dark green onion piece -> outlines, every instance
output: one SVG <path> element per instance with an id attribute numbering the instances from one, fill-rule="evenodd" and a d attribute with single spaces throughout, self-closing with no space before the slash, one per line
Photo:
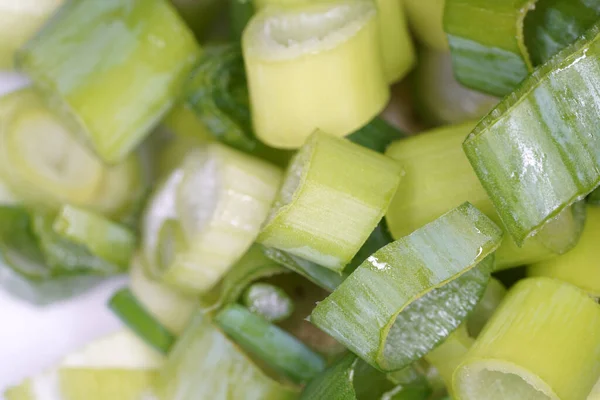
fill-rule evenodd
<path id="1" fill-rule="evenodd" d="M 449 335 L 469 314 L 483 295 L 493 264 L 493 253 L 501 243 L 502 231 L 491 220 L 469 203 L 465 203 L 407 236 L 382 248 L 370 257 L 354 272 L 328 297 L 317 305 L 310 317 L 311 322 L 335 338 L 371 365 L 383 371 L 394 371 L 404 368 L 427 353 Z"/>
<path id="2" fill-rule="evenodd" d="M 229 13 L 230 27 L 234 40 L 241 40 L 242 33 L 248 22 L 255 12 L 255 8 L 252 0 L 228 0 L 229 4 Z"/>
<path id="3" fill-rule="evenodd" d="M 263 247 L 255 244 L 250 249 L 231 269 L 215 287 L 201 297 L 200 309 L 204 312 L 211 312 L 237 300 L 251 283 L 260 279 L 291 272 L 291 271 L 265 255 L 263 251 Z"/>
<path id="4" fill-rule="evenodd" d="M 429 384 L 423 375 L 411 366 L 405 369 L 389 375 L 380 372 L 373 368 L 353 354 L 348 354 L 331 366 L 307 385 L 299 399 L 304 400 L 406 400 L 424 400 L 430 397 L 431 391 Z"/>
<path id="5" fill-rule="evenodd" d="M 463 147 L 479 179 L 489 195 L 505 226 L 519 246 L 564 209 L 590 193 L 600 183 L 600 142 L 596 134 L 600 119 L 597 111 L 600 106 L 599 90 L 600 62 L 600 28 L 596 26 L 575 43 L 559 53 L 530 76 L 517 91 L 507 97 L 486 117 L 480 122 L 464 142 Z"/>
<path id="6" fill-rule="evenodd" d="M 262 317 L 271 322 L 278 322 L 286 319 L 290 317 L 294 310 L 294 304 L 291 298 L 280 287 L 266 283 L 255 283 L 247 288 L 242 298 L 243 304 L 252 312 Z"/>
<path id="7" fill-rule="evenodd" d="M 366 125 L 353 133 L 347 136 L 350 141 L 378 152 L 383 153 L 389 144 L 396 140 L 407 137 L 407 134 L 399 130 L 380 117 L 376 117 Z"/>
<path id="8" fill-rule="evenodd" d="M 257 357 L 288 378 L 297 383 L 306 383 L 325 369 L 325 362 L 323 358 L 315 353 L 291 335 L 240 305 L 232 304 L 222 309 L 214 318 L 215 323 L 229 336 L 244 349 Z"/>
<path id="9" fill-rule="evenodd" d="M 317 264 L 286 252 L 273 248 L 263 247 L 264 254 L 269 258 L 279 264 L 303 276 L 324 289 L 331 291 L 335 290 L 344 280 L 348 275 L 344 273 L 340 274 Z"/>
<path id="10" fill-rule="evenodd" d="M 138 301 L 127 287 L 116 292 L 109 301 L 109 307 L 119 318 L 127 326 L 149 345 L 164 354 L 168 354 L 175 341 L 175 336 L 156 320 Z"/>
<path id="11" fill-rule="evenodd" d="M 587 198 L 587 202 L 592 205 L 596 206 L 600 205 L 600 189 L 597 189 L 590 193 L 590 194 Z"/>

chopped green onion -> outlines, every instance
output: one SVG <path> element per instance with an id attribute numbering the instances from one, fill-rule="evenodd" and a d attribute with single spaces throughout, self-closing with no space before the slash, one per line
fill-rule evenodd
<path id="1" fill-rule="evenodd" d="M 522 281 L 512 288 L 503 302 L 454 374 L 454 391 L 458 398 L 483 400 L 526 399 L 545 400 L 572 399 L 585 400 L 600 375 L 600 365 L 597 358 L 600 353 L 600 307 L 586 293 L 572 285 L 548 278 L 531 278 Z"/>
<path id="2" fill-rule="evenodd" d="M 243 304 L 253 313 L 258 315 L 270 322 L 278 322 L 286 319 L 290 317 L 294 310 L 294 304 L 291 298 L 280 288 L 274 285 L 266 283 L 254 283 L 248 287 L 243 295 L 242 300 Z"/>
<path id="3" fill-rule="evenodd" d="M 149 278 L 145 273 L 142 258 L 138 255 L 132 260 L 132 264 L 130 270 L 130 289 L 133 295 L 145 310 L 162 325 L 175 335 L 180 335 L 183 331 L 198 306 L 198 300 L 193 297 L 189 297 L 177 292 L 166 286 Z"/>
<path id="4" fill-rule="evenodd" d="M 590 206 L 587 211 L 588 215 L 582 236 L 577 245 L 573 250 L 564 255 L 530 265 L 528 271 L 528 276 L 545 276 L 563 280 L 579 287 L 595 297 L 600 297 L 600 271 L 596 261 L 596 257 L 600 235 L 600 209 Z"/>
<path id="5" fill-rule="evenodd" d="M 189 294 L 199 294 L 209 291 L 250 247 L 255 239 L 275 197 L 281 174 L 279 169 L 263 161 L 215 142 L 189 152 L 180 168 L 175 169 L 151 200 L 144 219 L 143 244 L 145 259 L 151 276 Z"/>
<path id="6" fill-rule="evenodd" d="M 461 143 L 464 137 L 474 125 L 473 121 L 462 124 L 435 129 L 422 134 L 395 142 L 386 150 L 386 155 L 398 161 L 406 171 L 403 181 L 389 207 L 386 217 L 392 236 L 397 239 L 407 235 L 451 209 L 468 200 L 499 225 L 502 226 L 501 221 L 484 189 L 479 182 L 461 148 Z M 547 259 L 567 251 L 575 245 L 581 233 L 584 219 L 579 205 L 571 211 L 566 211 L 560 220 L 547 225 L 543 241 L 539 238 L 528 239 L 523 247 L 519 248 L 510 237 L 506 238 L 496 254 L 496 265 L 499 269 L 518 266 Z"/>
<path id="7" fill-rule="evenodd" d="M 53 226 L 53 230 L 59 235 L 87 248 L 95 255 L 103 259 L 127 269 L 137 243 L 137 239 L 133 232 L 121 225 L 115 223 L 99 215 L 68 205 L 63 207 L 54 221 Z"/>
<path id="8" fill-rule="evenodd" d="M 523 24 L 528 11 L 533 9 L 537 0 L 523 0 L 492 2 L 484 0 L 447 0 L 444 16 L 444 26 L 450 46 L 454 69 L 457 79 L 465 86 L 497 96 L 503 96 L 511 92 L 533 69 L 529 54 L 524 42 Z"/>
<path id="9" fill-rule="evenodd" d="M 311 322 L 335 338 L 370 364 L 383 371 L 392 371 L 404 368 L 427 353 L 450 334 L 467 316 L 483 295 L 493 264 L 493 253 L 500 244 L 502 232 L 491 220 L 468 202 L 407 236 L 384 247 L 371 256 L 328 297 L 317 305 L 310 317 Z"/>
<path id="10" fill-rule="evenodd" d="M 399 130 L 380 117 L 376 117 L 369 123 L 358 130 L 345 137 L 352 142 L 380 153 L 384 153 L 387 146 L 395 140 L 403 138 L 407 136 L 407 134 Z"/>
<path id="11" fill-rule="evenodd" d="M 270 215 L 258 239 L 265 246 L 274 247 L 339 272 L 349 263 L 381 219 L 400 181 L 401 168 L 392 160 L 348 141 L 316 131 L 295 157 L 288 168 L 283 184 Z"/>
<path id="12" fill-rule="evenodd" d="M 251 18 L 255 12 L 255 8 L 252 0 L 228 0 L 230 20 L 232 35 L 234 39 L 241 39 L 244 29 L 247 25 Z"/>
<path id="13" fill-rule="evenodd" d="M 387 376 L 373 368 L 353 354 L 347 354 L 324 372 L 310 382 L 304 390 L 300 398 L 302 400 L 426 400 L 432 392 L 426 379 L 415 368 L 410 367 L 395 373 L 391 376 Z"/>
<path id="14" fill-rule="evenodd" d="M 596 156 L 598 143 L 593 133 L 597 125 L 596 80 L 592 78 L 600 67 L 596 53 L 600 52 L 599 37 L 600 30 L 596 26 L 574 44 L 560 53 L 533 73 L 513 95 L 507 97 L 486 117 L 475 128 L 462 145 L 466 154 L 508 231 L 518 245 L 522 245 L 525 239 L 533 235 L 549 220 L 555 217 L 564 209 L 591 192 L 598 184 L 600 177 L 599 161 Z M 572 119 L 573 114 L 578 116 L 576 121 Z"/>
<path id="15" fill-rule="evenodd" d="M 403 0 L 409 24 L 416 37 L 417 40 L 429 48 L 440 51 L 446 51 L 448 48 L 448 42 L 443 27 L 443 20 L 445 0 Z"/>
<path id="16" fill-rule="evenodd" d="M 377 9 L 369 2 L 345 0 L 331 3 L 302 5 L 293 7 L 266 7 L 254 16 L 245 30 L 242 41 L 252 108 L 252 119 L 256 134 L 265 144 L 278 148 L 299 148 L 317 128 L 337 136 L 344 136 L 363 126 L 384 108 L 389 98 L 389 90 L 384 75 L 378 40 Z M 320 40 L 313 39 L 318 33 Z"/>
<path id="17" fill-rule="evenodd" d="M 340 274 L 315 263 L 277 249 L 264 247 L 263 251 L 266 256 L 273 261 L 306 278 L 320 287 L 329 291 L 335 290 L 348 275 L 344 273 Z"/>
<path id="18" fill-rule="evenodd" d="M 32 2 L 26 2 L 22 0 L 3 0 L 0 5 L 0 70 L 9 69 L 13 68 L 14 55 L 17 49 L 33 36 L 37 31 L 63 2 L 63 0 L 39 0 Z"/>
<path id="19" fill-rule="evenodd" d="M 299 384 L 307 382 L 322 372 L 325 368 L 325 361 L 305 345 L 286 332 L 245 308 L 235 303 L 224 308 L 215 315 L 214 321 L 222 330 L 244 349 L 254 355 L 291 380 Z"/>
<path id="20" fill-rule="evenodd" d="M 435 125 L 456 124 L 479 118 L 485 115 L 494 105 L 498 103 L 499 99 L 467 88 L 461 85 L 454 76 L 449 53 L 425 49 L 422 49 L 419 55 L 413 81 L 413 93 L 416 111 L 425 120 Z"/>
<path id="21" fill-rule="evenodd" d="M 219 309 L 227 304 L 235 302 L 242 294 L 244 290 L 254 281 L 272 276 L 290 272 L 278 263 L 269 258 L 264 254 L 263 249 L 260 245 L 252 245 L 248 251 L 231 269 L 215 287 L 201 297 L 201 309 L 205 312 L 211 312 Z"/>
<path id="22" fill-rule="evenodd" d="M 125 288 L 116 292 L 110 300 L 108 304 L 110 308 L 120 319 L 127 326 L 149 345 L 164 354 L 168 354 L 175 341 L 174 335 L 158 322 L 138 301 L 129 289 Z"/>
<path id="23" fill-rule="evenodd" d="M 167 0 L 149 0 L 142 3 L 130 0 L 82 0 L 66 3 L 55 17 L 17 53 L 17 66 L 28 74 L 49 100 L 50 104 L 67 119 L 105 161 L 113 163 L 123 159 L 143 139 L 174 103 L 183 83 L 199 54 L 199 48 L 192 34 Z"/>
<path id="24" fill-rule="evenodd" d="M 291 400 L 297 398 L 297 392 L 294 388 L 286 386 L 270 378 L 263 372 L 202 314 L 198 312 L 174 347 L 156 383 L 156 390 L 161 399 L 196 400 L 200 399 L 223 400 L 237 399 L 254 400 Z"/>
<path id="25" fill-rule="evenodd" d="M 489 320 L 507 293 L 505 286 L 498 280 L 492 277 L 489 282 L 482 298 L 473 310 L 468 319 L 466 325 L 468 333 L 471 337 L 477 337 L 480 333 L 485 325 Z"/>

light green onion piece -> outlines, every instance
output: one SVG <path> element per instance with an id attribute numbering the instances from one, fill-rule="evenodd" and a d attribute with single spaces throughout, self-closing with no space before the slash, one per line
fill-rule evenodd
<path id="1" fill-rule="evenodd" d="M 523 0 L 492 2 L 485 0 L 447 0 L 444 15 L 444 26 L 450 46 L 454 69 L 457 79 L 466 86 L 496 96 L 503 96 L 511 92 L 533 69 L 524 40 L 523 25 L 527 12 L 535 7 L 537 0 Z"/>
<path id="2" fill-rule="evenodd" d="M 278 322 L 286 319 L 290 317 L 294 310 L 294 304 L 292 300 L 283 289 L 271 284 L 258 282 L 251 285 L 247 288 L 242 298 L 242 303 L 253 313 L 258 315 L 271 322 Z"/>
<path id="3" fill-rule="evenodd" d="M 132 261 L 130 271 L 130 290 L 143 308 L 162 325 L 175 335 L 180 335 L 183 331 L 198 306 L 198 300 L 194 297 L 186 296 L 159 282 L 153 280 L 147 276 L 144 269 L 142 257 L 137 254 Z"/>
<path id="4" fill-rule="evenodd" d="M 291 272 L 291 271 L 271 259 L 264 254 L 262 246 L 258 245 L 252 245 L 248 251 L 231 269 L 216 286 L 207 293 L 202 295 L 200 309 L 206 312 L 212 312 L 228 304 L 238 300 L 246 288 L 254 282 L 260 279 Z"/>
<path id="5" fill-rule="evenodd" d="M 198 313 L 177 342 L 170 354 L 166 363 L 156 383 L 156 390 L 160 398 L 184 400 L 210 399 L 217 400 L 244 399 L 249 400 L 291 400 L 297 398 L 297 390 L 279 383 L 266 375 L 233 343 L 202 314 Z"/>
<path id="6" fill-rule="evenodd" d="M 55 109 L 61 113 L 105 161 L 113 163 L 123 159 L 149 133 L 151 129 L 171 107 L 199 54 L 199 48 L 192 34 L 167 0 L 148 0 L 141 3 L 134 0 L 84 0 L 65 3 L 57 15 L 17 53 L 17 66 L 30 76 Z"/>
<path id="7" fill-rule="evenodd" d="M 425 377 L 412 367 L 408 367 L 389 376 L 373 368 L 353 354 L 348 354 L 331 366 L 322 374 L 310 382 L 304 390 L 300 398 L 302 400 L 320 400 L 324 399 L 333 400 L 423 400 L 428 399 L 431 393 L 431 389 Z"/>
<path id="8" fill-rule="evenodd" d="M 310 317 L 311 322 L 335 338 L 368 363 L 383 371 L 392 371 L 404 368 L 427 353 L 450 334 L 469 314 L 483 295 L 493 264 L 493 253 L 500 244 L 502 232 L 491 220 L 469 203 L 465 203 L 407 236 L 382 248 L 371 256 L 328 297 L 317 305 Z"/>
<path id="9" fill-rule="evenodd" d="M 384 214 L 400 181 L 401 169 L 394 161 L 374 152 L 345 140 L 316 131 L 291 162 L 272 211 L 257 241 L 269 247 L 274 247 L 339 272 L 350 262 Z"/>
<path id="10" fill-rule="evenodd" d="M 537 232 L 548 221 L 559 215 L 561 211 L 591 192 L 600 182 L 600 172 L 599 146 L 594 133 L 598 123 L 596 90 L 600 90 L 594 77 L 600 74 L 600 63 L 595 55 L 600 53 L 600 30 L 596 26 L 574 44 L 561 52 L 533 73 L 514 94 L 506 98 L 486 117 L 475 128 L 462 145 L 481 183 L 488 193 L 505 226 L 518 245 Z M 577 121 L 571 119 L 576 113 Z"/>
<path id="11" fill-rule="evenodd" d="M 189 152 L 180 168 L 175 169 L 153 196 L 144 218 L 143 239 L 143 251 L 150 275 L 190 295 L 204 293 L 211 289 L 244 254 L 254 241 L 275 197 L 279 185 L 281 173 L 279 169 L 263 161 L 217 143 L 212 143 Z"/>
<path id="12" fill-rule="evenodd" d="M 214 320 L 217 325 L 241 347 L 261 360 L 277 371 L 298 384 L 305 383 L 312 379 L 325 369 L 325 362 L 322 357 L 315 353 L 301 342 L 286 332 L 240 305 L 232 304 L 224 308 L 215 315 Z"/>
<path id="13" fill-rule="evenodd" d="M 84 246 L 94 254 L 103 259 L 127 269 L 137 244 L 137 239 L 134 233 L 123 226 L 113 222 L 97 214 L 68 205 L 63 207 L 54 221 L 53 225 L 53 229 L 57 234 L 78 244 Z"/>
<path id="14" fill-rule="evenodd" d="M 143 340 L 147 344 L 164 354 L 168 354 L 175 341 L 174 335 L 170 332 L 149 314 L 146 310 L 137 300 L 129 289 L 125 288 L 116 292 L 109 301 L 108 306 L 120 319 L 126 325 Z"/>
<path id="15" fill-rule="evenodd" d="M 597 360 L 600 353 L 600 306 L 583 291 L 567 283 L 547 278 L 530 278 L 521 281 L 511 289 L 502 303 L 465 357 L 462 363 L 454 373 L 453 382 L 454 393 L 458 399 L 496 400 L 515 399 L 550 400 L 566 399 L 585 400 L 600 375 L 600 365 Z"/>
<path id="16" fill-rule="evenodd" d="M 390 94 L 384 73 L 379 40 L 379 29 L 376 5 L 370 2 L 347 0 L 338 0 L 333 2 L 297 5 L 293 7 L 272 6 L 262 9 L 254 16 L 244 31 L 242 43 L 252 109 L 252 122 L 257 136 L 266 144 L 277 148 L 298 149 L 317 128 L 339 137 L 345 136 L 360 128 L 381 112 L 388 100 Z"/>
<path id="17" fill-rule="evenodd" d="M 32 37 L 53 13 L 65 0 L 38 0 L 34 1 L 12 0 L 3 0 L 0 4 L 0 70 L 9 69 L 13 68 L 14 55 L 17 49 Z"/>
<path id="18" fill-rule="evenodd" d="M 401 184 L 389 207 L 386 217 L 392 236 L 397 239 L 405 236 L 465 201 L 470 201 L 501 227 L 502 223 L 490 200 L 473 171 L 461 147 L 462 141 L 476 123 L 467 122 L 462 124 L 443 127 L 395 142 L 386 150 L 386 155 L 398 161 L 406 172 Z M 582 203 L 565 212 L 559 220 L 547 224 L 544 235 L 527 240 L 523 247 L 519 248 L 510 237 L 506 237 L 496 254 L 496 265 L 498 269 L 508 268 L 541 261 L 570 250 L 577 242 L 582 231 L 585 214 Z"/>

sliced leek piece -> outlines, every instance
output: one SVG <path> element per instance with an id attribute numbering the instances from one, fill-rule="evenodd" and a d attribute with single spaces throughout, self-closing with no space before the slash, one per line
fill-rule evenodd
<path id="1" fill-rule="evenodd" d="M 512 288 L 503 302 L 454 374 L 453 388 L 457 398 L 462 400 L 529 399 L 535 400 L 562 399 L 585 400 L 600 375 L 600 365 L 597 360 L 600 353 L 600 306 L 583 291 L 567 283 L 547 278 L 531 278 L 522 281 Z"/>
<path id="2" fill-rule="evenodd" d="M 176 169 L 157 192 L 151 201 L 145 217 L 143 241 L 144 252 L 150 275 L 188 294 L 199 294 L 210 290 L 250 247 L 267 215 L 275 196 L 281 177 L 279 169 L 263 161 L 217 143 L 212 143 L 191 152 L 186 157 L 181 168 Z"/>
<path id="3" fill-rule="evenodd" d="M 493 264 L 493 253 L 500 244 L 502 232 L 491 220 L 469 203 L 466 203 L 411 234 L 382 248 L 371 256 L 328 297 L 317 305 L 310 317 L 311 322 L 335 338 L 368 363 L 383 371 L 392 371 L 404 368 L 427 353 L 448 336 L 467 316 L 483 295 Z"/>
<path id="4" fill-rule="evenodd" d="M 339 272 L 350 262 L 383 216 L 400 181 L 401 168 L 394 161 L 372 151 L 345 140 L 317 131 L 309 139 L 292 161 L 288 168 L 284 182 L 268 219 L 257 241 L 267 246 L 276 248 Z"/>
<path id="5" fill-rule="evenodd" d="M 146 345 L 128 331 L 120 331 L 91 343 L 81 350 L 69 355 L 56 367 L 26 380 L 19 385 L 8 389 L 5 393 L 6 400 L 75 400 L 79 399 L 100 400 L 138 400 L 142 398 L 153 398 L 152 385 L 158 374 L 158 370 L 163 365 L 164 357 Z"/>
<path id="6" fill-rule="evenodd" d="M 112 163 L 120 161 L 140 142 L 171 107 L 199 54 L 199 48 L 192 34 L 168 0 L 147 0 L 142 3 L 131 0 L 82 0 L 65 4 L 57 15 L 31 40 L 17 54 L 17 66 L 29 75 L 55 109 L 63 115 L 105 161 Z"/>
<path id="7" fill-rule="evenodd" d="M 5 0 L 0 3 L 0 70 L 11 69 L 14 67 L 13 61 L 16 50 L 32 37 L 65 0 Z"/>
<path id="8" fill-rule="evenodd" d="M 222 400 L 236 399 L 255 400 L 289 400 L 297 398 L 297 392 L 295 388 L 284 385 L 272 379 L 263 372 L 202 314 L 198 313 L 194 317 L 192 321 L 176 344 L 159 376 L 156 386 L 159 397 L 164 399 L 193 400 L 201 399 Z"/>
<path id="9" fill-rule="evenodd" d="M 328 3 L 303 5 L 292 7 L 267 7 L 256 14 L 245 30 L 242 42 L 251 101 L 253 126 L 258 137 L 268 145 L 278 148 L 298 148 L 317 128 L 337 136 L 345 136 L 364 125 L 383 109 L 389 98 L 389 92 L 384 74 L 378 38 L 377 11 L 375 5 L 368 2 L 346 0 Z"/>

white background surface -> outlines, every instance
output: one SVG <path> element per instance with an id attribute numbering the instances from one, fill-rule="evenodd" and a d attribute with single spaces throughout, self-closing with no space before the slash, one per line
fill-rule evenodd
<path id="1" fill-rule="evenodd" d="M 64 356 L 92 340 L 117 330 L 122 325 L 106 306 L 108 300 L 116 289 L 124 285 L 125 277 L 111 280 L 83 295 L 68 301 L 41 308 L 35 307 L 11 297 L 0 289 L 0 399 L 4 399 L 2 394 L 7 387 L 15 384 L 24 378 L 51 366 L 57 362 Z M 20 76 L 0 73 L 0 95 L 25 84 L 25 80 Z"/>

